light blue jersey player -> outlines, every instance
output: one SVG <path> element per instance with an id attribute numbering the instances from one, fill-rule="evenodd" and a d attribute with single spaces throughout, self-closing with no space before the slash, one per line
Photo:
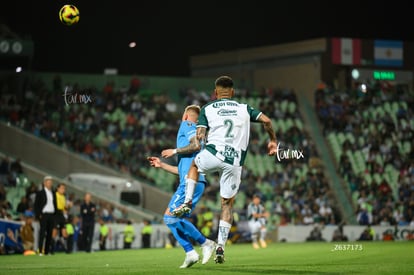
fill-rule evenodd
<path id="1" fill-rule="evenodd" d="M 180 205 L 184 203 L 185 196 L 186 192 L 185 187 L 186 189 L 185 179 L 194 158 L 198 152 L 191 153 L 178 153 L 178 172 L 180 180 L 180 183 L 176 191 L 170 201 L 168 207 L 171 212 Z M 191 139 L 195 138 L 196 130 L 196 122 L 186 121 L 182 121 L 178 132 L 177 139 L 177 148 L 183 148 L 190 147 L 191 149 Z M 193 200 L 192 209 L 194 209 L 196 205 L 202 197 L 205 187 L 207 183 L 204 175 L 200 175 L 198 181 L 199 184 L 196 185 L 194 192 Z M 190 212 L 182 216 L 185 217 L 189 217 Z M 183 151 L 182 149 L 179 151 Z"/>
<path id="2" fill-rule="evenodd" d="M 160 161 L 158 157 L 149 157 L 148 159 L 153 167 L 161 168 L 171 173 L 178 174 L 180 179 L 180 183 L 170 201 L 164 215 L 164 223 L 167 225 L 177 241 L 183 248 L 186 253 L 186 257 L 184 262 L 179 268 L 188 268 L 199 261 L 199 256 L 192 244 L 191 239 L 196 241 L 201 245 L 203 255 L 202 264 L 206 264 L 210 258 L 215 248 L 215 242 L 206 238 L 190 221 L 186 219 L 191 213 L 187 213 L 181 216 L 174 216 L 171 211 L 184 203 L 186 188 L 185 179 L 191 164 L 196 154 L 198 153 L 197 148 L 194 144 L 196 131 L 196 124 L 201 107 L 194 105 L 190 105 L 185 109 L 180 127 L 177 136 L 177 149 L 167 149 L 162 151 L 162 157 L 166 158 L 171 157 L 177 154 L 178 160 L 178 166 L 173 166 Z M 201 198 L 203 194 L 206 182 L 205 177 L 201 174 L 194 190 L 192 209 L 194 209 Z"/>

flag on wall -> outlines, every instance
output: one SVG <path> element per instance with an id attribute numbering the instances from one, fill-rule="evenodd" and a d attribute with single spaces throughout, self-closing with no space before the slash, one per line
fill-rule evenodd
<path id="1" fill-rule="evenodd" d="M 374 65 L 399 67 L 403 65 L 403 42 L 395 40 L 374 40 Z"/>
<path id="2" fill-rule="evenodd" d="M 361 64 L 361 39 L 341 38 L 332 38 L 331 44 L 332 46 L 332 64 L 351 65 L 357 65 Z"/>

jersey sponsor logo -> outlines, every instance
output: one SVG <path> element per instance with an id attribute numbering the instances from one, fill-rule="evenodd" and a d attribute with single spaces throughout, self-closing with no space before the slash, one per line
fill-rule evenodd
<path id="1" fill-rule="evenodd" d="M 218 108 L 226 106 L 231 106 L 235 107 L 239 106 L 239 104 L 235 102 L 231 102 L 225 101 L 227 102 L 216 102 L 212 104 L 213 109 L 214 108 Z"/>
<path id="2" fill-rule="evenodd" d="M 212 107 L 215 108 L 219 108 L 225 106 L 225 102 L 216 102 L 212 104 Z"/>
<path id="3" fill-rule="evenodd" d="M 222 109 L 220 110 L 216 113 L 220 116 L 237 116 L 237 110 L 230 110 Z"/>

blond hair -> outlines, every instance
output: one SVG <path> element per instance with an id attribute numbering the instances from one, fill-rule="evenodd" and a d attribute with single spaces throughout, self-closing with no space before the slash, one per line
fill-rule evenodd
<path id="1" fill-rule="evenodd" d="M 198 115 L 200 114 L 200 110 L 201 110 L 200 106 L 196 105 L 190 105 L 186 107 L 184 111 L 184 113 L 191 112 L 193 112 L 197 114 Z"/>

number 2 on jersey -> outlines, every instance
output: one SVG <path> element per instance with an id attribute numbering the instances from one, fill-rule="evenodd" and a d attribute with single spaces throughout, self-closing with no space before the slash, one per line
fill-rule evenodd
<path id="1" fill-rule="evenodd" d="M 232 138 L 235 136 L 232 134 L 233 126 L 233 121 L 229 119 L 225 119 L 227 120 L 224 120 L 224 124 L 227 129 L 225 136 L 225 138 Z"/>

